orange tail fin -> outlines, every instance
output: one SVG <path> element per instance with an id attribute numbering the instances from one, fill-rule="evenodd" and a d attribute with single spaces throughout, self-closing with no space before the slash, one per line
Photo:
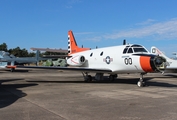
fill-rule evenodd
<path id="1" fill-rule="evenodd" d="M 68 55 L 72 55 L 71 54 L 83 51 L 90 50 L 90 48 L 84 48 L 78 47 L 76 42 L 72 31 L 70 30 L 68 33 Z"/>

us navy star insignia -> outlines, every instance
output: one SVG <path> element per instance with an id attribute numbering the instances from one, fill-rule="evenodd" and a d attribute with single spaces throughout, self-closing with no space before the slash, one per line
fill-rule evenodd
<path id="1" fill-rule="evenodd" d="M 108 56 L 102 60 L 108 64 L 110 64 L 110 62 L 114 61 L 112 60 L 114 59 L 109 57 L 111 56 Z"/>

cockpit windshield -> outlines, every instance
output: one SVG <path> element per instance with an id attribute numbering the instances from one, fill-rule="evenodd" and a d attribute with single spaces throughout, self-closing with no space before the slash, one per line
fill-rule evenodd
<path id="1" fill-rule="evenodd" d="M 147 52 L 147 49 L 146 51 L 143 47 L 141 48 L 133 48 L 133 49 L 135 53 L 138 52 Z"/>
<path id="2" fill-rule="evenodd" d="M 123 50 L 123 54 L 125 54 L 128 53 L 126 54 L 131 53 L 147 53 L 148 52 L 143 46 L 134 44 L 135 45 L 129 46 L 125 46 L 127 47 Z"/>

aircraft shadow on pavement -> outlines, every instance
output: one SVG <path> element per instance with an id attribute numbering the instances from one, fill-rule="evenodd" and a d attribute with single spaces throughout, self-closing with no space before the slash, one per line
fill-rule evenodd
<path id="1" fill-rule="evenodd" d="M 19 79 L 17 78 L 12 78 L 14 79 L 10 79 L 0 80 L 0 85 L 5 82 L 10 82 L 14 81 L 25 80 L 20 78 Z"/>
<path id="2" fill-rule="evenodd" d="M 24 70 L 20 69 L 15 69 L 13 72 L 29 72 L 29 70 L 28 70 L 22 69 Z M 7 71 L 12 72 L 10 70 L 4 70 Z"/>
<path id="3" fill-rule="evenodd" d="M 33 83 L 29 84 L 29 83 L 26 84 L 0 84 L 0 109 L 8 106 L 12 104 L 20 98 L 21 98 L 27 95 L 27 94 L 23 92 L 20 90 L 18 90 L 18 88 L 22 88 L 27 87 L 38 85 L 39 84 Z M 9 79 L 7 80 L 1 80 L 0 79 L 1 83 L 3 82 L 7 82 L 19 80 L 24 80 L 22 79 Z"/>
<path id="4" fill-rule="evenodd" d="M 177 78 L 177 75 L 171 74 L 165 74 L 167 75 L 163 75 L 166 76 L 176 78 Z"/>
<path id="5" fill-rule="evenodd" d="M 171 74 L 167 74 L 165 75 L 157 76 L 153 76 L 153 78 L 177 78 L 177 75 Z"/>
<path id="6" fill-rule="evenodd" d="M 177 87 L 177 85 L 175 84 L 168 83 L 168 80 L 167 82 L 163 82 L 159 81 L 157 83 L 154 79 L 154 81 L 151 80 L 155 78 L 153 77 L 145 77 L 144 80 L 146 83 L 146 87 L 150 86 L 165 87 Z M 128 79 L 116 79 L 117 83 L 128 84 L 138 84 L 136 83 L 140 80 L 137 78 L 132 78 Z"/>
<path id="7" fill-rule="evenodd" d="M 103 78 L 105 79 L 103 80 L 98 81 L 94 80 L 90 82 L 87 82 L 81 79 L 80 78 L 79 76 L 78 79 L 79 79 L 78 81 L 76 77 L 72 78 L 74 77 L 66 77 L 69 78 L 68 80 L 63 80 L 63 78 L 58 78 L 58 80 L 53 81 L 55 80 L 28 80 L 25 82 L 30 82 L 45 83 L 75 83 L 90 84 L 122 84 L 120 83 L 127 84 L 136 84 L 139 79 L 135 78 L 128 79 L 124 78 L 126 79 L 120 79 L 118 78 L 113 81 L 110 81 L 107 77 Z M 72 81 L 70 80 L 69 79 L 72 79 Z"/>
<path id="8" fill-rule="evenodd" d="M 167 79 L 166 82 L 162 82 L 160 81 L 156 82 L 155 80 L 153 81 L 150 80 L 156 78 L 160 78 L 164 79 L 164 78 L 168 79 L 172 78 L 176 78 L 177 76 L 173 74 L 168 74 L 166 75 L 160 76 L 146 77 L 145 79 L 147 83 L 148 86 L 153 86 L 166 87 L 177 87 L 177 84 L 172 84 L 167 82 L 169 81 Z"/>
<path id="9" fill-rule="evenodd" d="M 159 82 L 158 80 L 158 82 L 154 82 L 153 80 L 153 82 L 151 81 L 146 83 L 148 84 L 146 85 L 150 86 L 154 86 L 165 87 L 177 87 L 177 85 L 176 84 L 172 84 L 163 82 Z"/>
<path id="10" fill-rule="evenodd" d="M 87 84 L 134 84 L 136 85 L 139 80 L 139 78 L 118 78 L 113 81 L 109 81 L 109 79 L 107 78 L 103 79 L 105 80 L 98 81 L 94 81 L 94 80 L 90 82 L 87 82 L 79 80 L 75 79 L 77 80 L 62 80 L 63 78 L 62 79 L 58 79 L 58 81 L 56 80 L 57 81 L 49 80 L 27 80 L 26 82 L 46 83 L 72 83 Z M 152 86 L 167 87 L 177 87 L 177 85 L 168 83 L 160 82 L 158 82 L 160 81 L 156 82 L 150 80 L 155 78 L 153 77 L 147 77 L 143 79 L 145 80 L 143 81 L 146 81 L 146 86 Z"/>

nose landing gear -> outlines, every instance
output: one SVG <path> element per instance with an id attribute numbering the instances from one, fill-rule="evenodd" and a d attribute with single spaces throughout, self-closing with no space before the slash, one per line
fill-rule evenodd
<path id="1" fill-rule="evenodd" d="M 141 73 L 140 75 L 140 79 L 137 83 L 137 86 L 140 87 L 144 87 L 146 84 L 143 78 L 143 75 L 147 74 L 145 73 Z"/>

